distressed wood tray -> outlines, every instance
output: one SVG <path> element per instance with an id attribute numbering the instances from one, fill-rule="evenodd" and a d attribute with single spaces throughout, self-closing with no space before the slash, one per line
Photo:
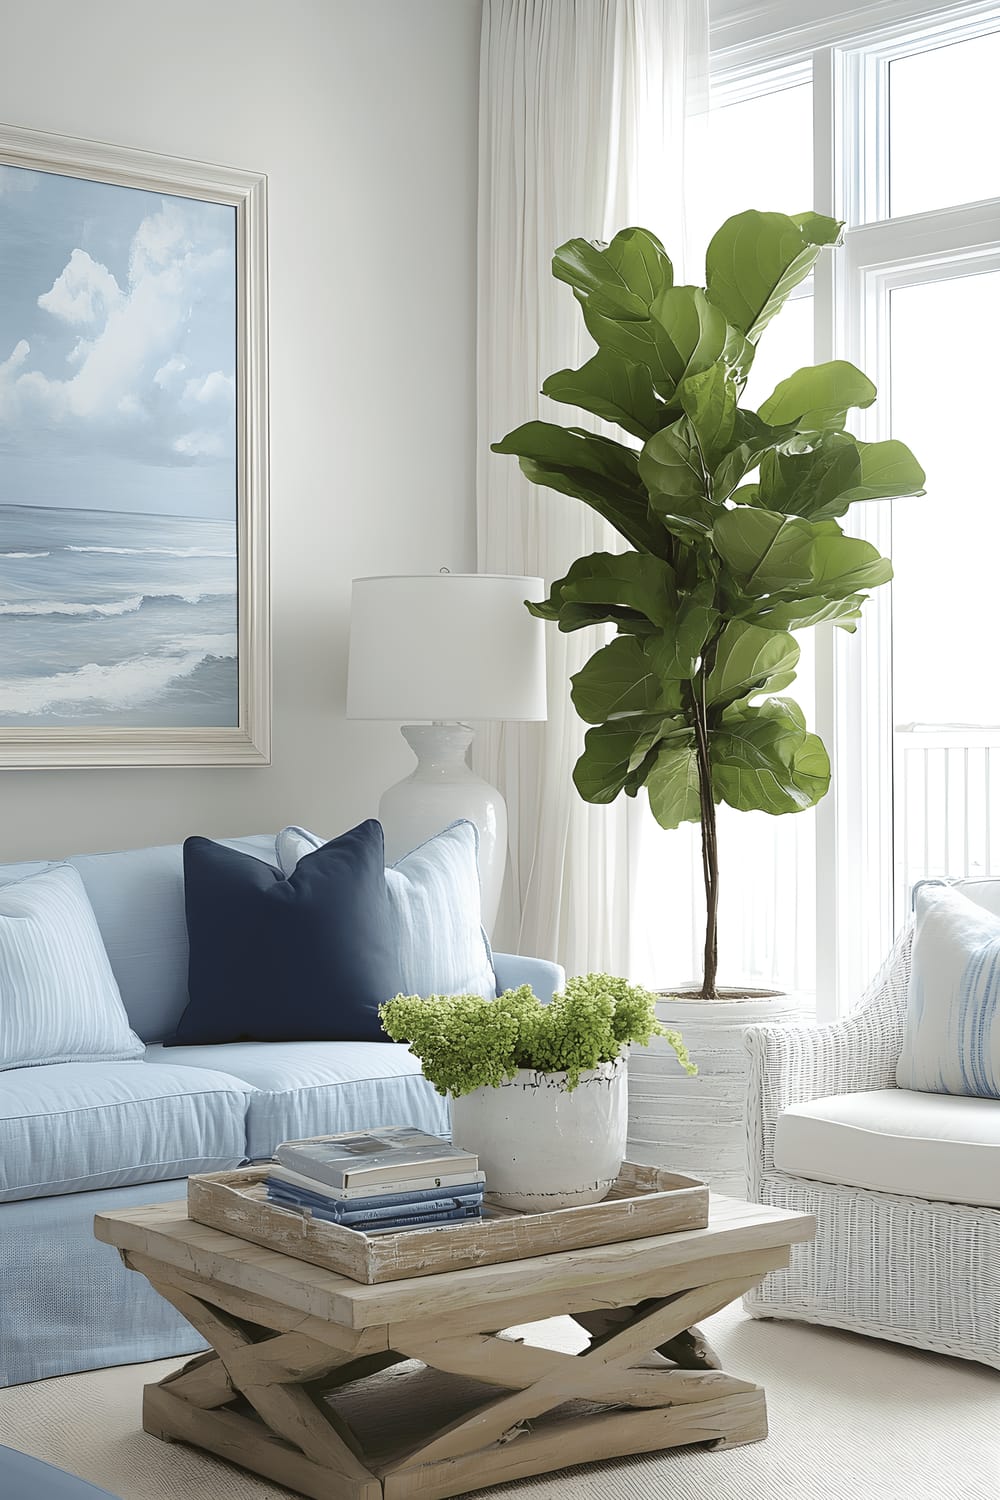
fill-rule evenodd
<path id="1" fill-rule="evenodd" d="M 706 1227 L 708 1222 L 709 1188 L 696 1179 L 625 1161 L 610 1193 L 601 1203 L 528 1214 L 487 1204 L 483 1221 L 419 1228 L 372 1236 L 268 1203 L 263 1183 L 269 1169 L 266 1165 L 188 1178 L 188 1215 L 193 1220 L 368 1284 L 413 1277 Z"/>

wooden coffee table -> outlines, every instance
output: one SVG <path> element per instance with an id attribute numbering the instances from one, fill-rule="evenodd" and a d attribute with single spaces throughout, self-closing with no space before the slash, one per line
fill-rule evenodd
<path id="1" fill-rule="evenodd" d="M 432 1500 L 575 1464 L 688 1444 L 729 1447 L 767 1436 L 763 1388 L 715 1368 L 710 1351 L 685 1330 L 749 1291 L 769 1272 L 788 1265 L 792 1244 L 813 1238 L 816 1221 L 806 1215 L 713 1197 L 708 1228 L 634 1240 L 624 1238 L 615 1244 L 369 1286 L 191 1221 L 183 1204 L 161 1204 L 96 1216 L 97 1237 L 118 1248 L 126 1265 L 143 1274 L 215 1348 L 144 1391 L 144 1430 L 168 1440 L 184 1440 L 318 1500 Z M 566 1353 L 499 1336 L 501 1330 L 567 1314 L 592 1336 L 584 1353 Z"/>

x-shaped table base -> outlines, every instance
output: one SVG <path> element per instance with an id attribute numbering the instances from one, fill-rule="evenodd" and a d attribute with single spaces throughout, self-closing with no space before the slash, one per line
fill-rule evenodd
<path id="1" fill-rule="evenodd" d="M 579 1463 L 695 1443 L 721 1448 L 758 1440 L 767 1434 L 763 1389 L 719 1370 L 688 1329 L 756 1286 L 767 1269 L 787 1263 L 787 1247 L 765 1256 L 729 1257 L 731 1274 L 625 1306 L 598 1305 L 572 1314 L 591 1335 L 589 1349 L 575 1355 L 529 1345 L 497 1334 L 488 1302 L 456 1332 L 441 1320 L 401 1322 L 351 1331 L 228 1286 L 222 1286 L 131 1250 L 124 1254 L 215 1348 L 144 1392 L 144 1427 L 163 1439 L 188 1441 L 318 1500 L 432 1500 Z M 437 1400 L 422 1423 L 402 1418 L 403 1391 L 435 1371 L 459 1398 L 443 1416 Z M 367 1386 L 376 1417 L 361 1424 L 354 1419 Z M 690 1280 L 700 1282 L 696 1263 Z"/>

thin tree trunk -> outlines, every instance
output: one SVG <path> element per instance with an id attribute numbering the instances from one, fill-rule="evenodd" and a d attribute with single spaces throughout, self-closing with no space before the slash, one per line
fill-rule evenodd
<path id="1" fill-rule="evenodd" d="M 716 815 L 708 741 L 707 709 L 704 700 L 704 678 L 702 678 L 700 699 L 695 706 L 695 727 L 701 813 L 702 860 L 706 902 L 706 930 L 704 954 L 704 974 L 701 999 L 718 999 L 716 984 L 718 960 L 717 938 L 718 918 L 718 855 L 716 829 Z"/>

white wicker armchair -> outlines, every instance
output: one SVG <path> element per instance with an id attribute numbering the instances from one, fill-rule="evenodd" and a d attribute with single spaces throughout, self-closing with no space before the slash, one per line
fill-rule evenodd
<path id="1" fill-rule="evenodd" d="M 894 1088 L 909 974 L 912 928 L 899 939 L 859 1010 L 842 1022 L 818 1027 L 752 1027 L 745 1034 L 751 1055 L 748 1102 L 748 1194 L 753 1201 L 815 1214 L 819 1228 L 814 1242 L 793 1248 L 790 1268 L 770 1274 L 743 1304 L 752 1316 L 797 1319 L 843 1328 L 1000 1367 L 1000 1211 L 894 1195 L 788 1175 L 774 1167 L 774 1142 L 778 1116 L 792 1105 L 830 1096 Z"/>

